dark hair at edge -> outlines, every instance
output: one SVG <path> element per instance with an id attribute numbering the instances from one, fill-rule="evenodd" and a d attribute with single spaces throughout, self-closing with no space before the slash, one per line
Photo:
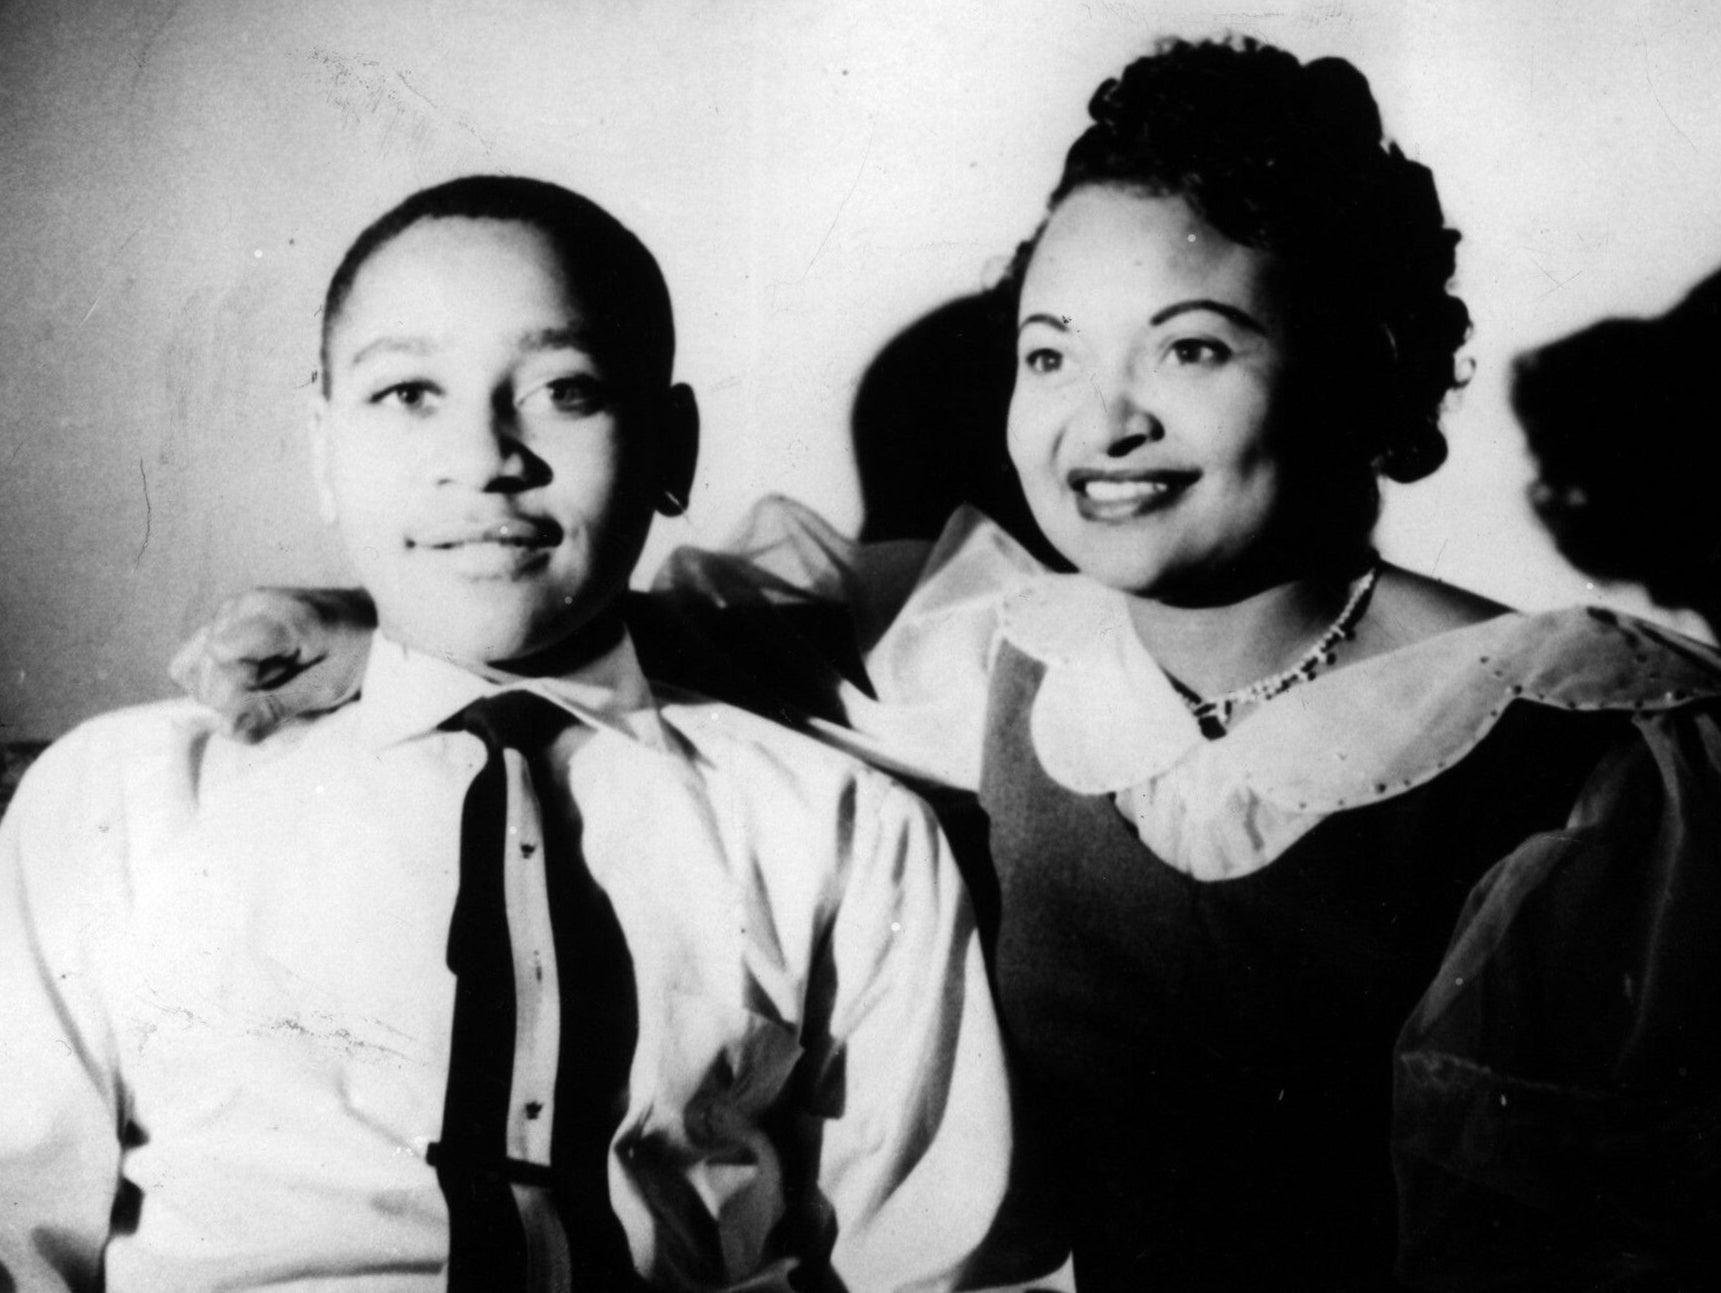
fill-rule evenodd
<path id="1" fill-rule="evenodd" d="M 625 376 L 648 389 L 667 388 L 671 380 L 675 343 L 673 317 L 667 286 L 655 258 L 636 236 L 598 204 L 559 185 L 526 177 L 475 174 L 415 192 L 366 228 L 353 242 L 330 279 L 323 306 L 320 356 L 322 392 L 330 392 L 330 340 L 361 269 L 374 254 L 410 227 L 425 220 L 456 218 L 518 222 L 546 236 Z"/>
<path id="2" fill-rule="evenodd" d="M 1292 412 L 1302 437 L 1295 463 L 1312 515 L 1300 519 L 1304 539 L 1342 558 L 1366 542 L 1379 513 L 1378 475 L 1406 483 L 1432 474 L 1447 456 L 1439 415 L 1445 396 L 1463 382 L 1455 355 L 1469 333 L 1469 313 L 1450 291 L 1460 234 L 1446 225 L 1431 172 L 1383 138 L 1381 118 L 1365 77 L 1345 59 L 1325 58 L 1302 64 L 1291 54 L 1250 38 L 1212 41 L 1165 40 L 1098 88 L 1088 106 L 1093 123 L 1071 146 L 1047 211 L 1080 189 L 1110 186 L 1151 196 L 1182 197 L 1207 223 L 1236 243 L 1273 252 L 1282 266 L 1294 313 Z M 1017 251 L 1003 293 L 1011 310 L 1045 222 Z"/>

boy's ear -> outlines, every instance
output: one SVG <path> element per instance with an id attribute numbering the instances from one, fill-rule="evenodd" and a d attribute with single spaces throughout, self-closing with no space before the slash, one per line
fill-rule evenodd
<path id="1" fill-rule="evenodd" d="M 692 388 L 685 384 L 675 384 L 667 392 L 658 446 L 659 476 L 659 495 L 655 509 L 664 516 L 677 516 L 686 511 L 697 465 L 700 423 L 696 399 Z"/>
<path id="2" fill-rule="evenodd" d="M 319 391 L 312 396 L 307 413 L 307 436 L 313 479 L 319 506 L 319 515 L 326 524 L 335 525 L 339 519 L 332 482 L 328 425 L 328 398 Z"/>

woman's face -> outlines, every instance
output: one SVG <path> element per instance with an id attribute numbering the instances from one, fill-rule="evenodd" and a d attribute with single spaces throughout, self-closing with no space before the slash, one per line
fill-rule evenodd
<path id="1" fill-rule="evenodd" d="M 1036 520 L 1052 543 L 1084 574 L 1119 590 L 1168 602 L 1192 604 L 1224 600 L 1272 565 L 1270 535 L 1285 509 L 1281 436 L 1287 364 L 1286 315 L 1269 253 L 1234 243 L 1212 229 L 1181 197 L 1148 196 L 1118 188 L 1090 187 L 1073 192 L 1052 214 L 1029 264 L 1020 298 L 1016 381 L 1008 422 L 1008 446 Z"/>

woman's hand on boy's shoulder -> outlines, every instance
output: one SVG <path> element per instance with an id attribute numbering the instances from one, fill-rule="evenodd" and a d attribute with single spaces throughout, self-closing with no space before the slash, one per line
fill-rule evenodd
<path id="1" fill-rule="evenodd" d="M 245 741 L 260 740 L 294 717 L 319 713 L 338 707 L 356 694 L 362 676 L 375 617 L 374 605 L 361 590 L 260 588 L 229 597 L 177 652 L 168 669 L 173 679 L 187 694 L 218 713 L 228 734 Z"/>

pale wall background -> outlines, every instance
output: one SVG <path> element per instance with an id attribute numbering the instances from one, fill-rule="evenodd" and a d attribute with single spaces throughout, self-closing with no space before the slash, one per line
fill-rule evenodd
<path id="1" fill-rule="evenodd" d="M 647 567 L 673 543 L 716 541 L 760 493 L 792 492 L 852 529 L 860 520 L 846 427 L 856 382 L 882 344 L 930 308 L 979 286 L 990 262 L 1032 229 L 1093 85 L 1164 33 L 1250 32 L 1300 53 L 1351 57 L 1372 79 L 1391 133 L 1436 172 L 1451 220 L 1463 231 L 1459 282 L 1475 316 L 1475 378 L 1449 417 L 1453 459 L 1432 481 L 1394 493 L 1382 537 L 1388 556 L 1529 607 L 1600 597 L 1551 553 L 1521 499 L 1529 469 L 1503 399 L 1508 356 L 1608 313 L 1660 311 L 1721 258 L 1721 20 L 1705 1 L 1279 0 L 1258 12 L 1212 4 L 1033 3 L 1028 0 L 696 3 L 628 2 L 14 0 L 0 4 L 0 712 L 4 738 L 52 736 L 86 714 L 163 694 L 170 647 L 227 592 L 255 581 L 338 581 L 337 549 L 315 520 L 300 437 L 322 283 L 355 231 L 412 188 L 475 169 L 535 173 L 580 187 L 611 207 L 656 249 L 673 286 L 684 338 L 680 372 L 701 391 L 708 434 L 691 516 L 656 533 Z"/>

